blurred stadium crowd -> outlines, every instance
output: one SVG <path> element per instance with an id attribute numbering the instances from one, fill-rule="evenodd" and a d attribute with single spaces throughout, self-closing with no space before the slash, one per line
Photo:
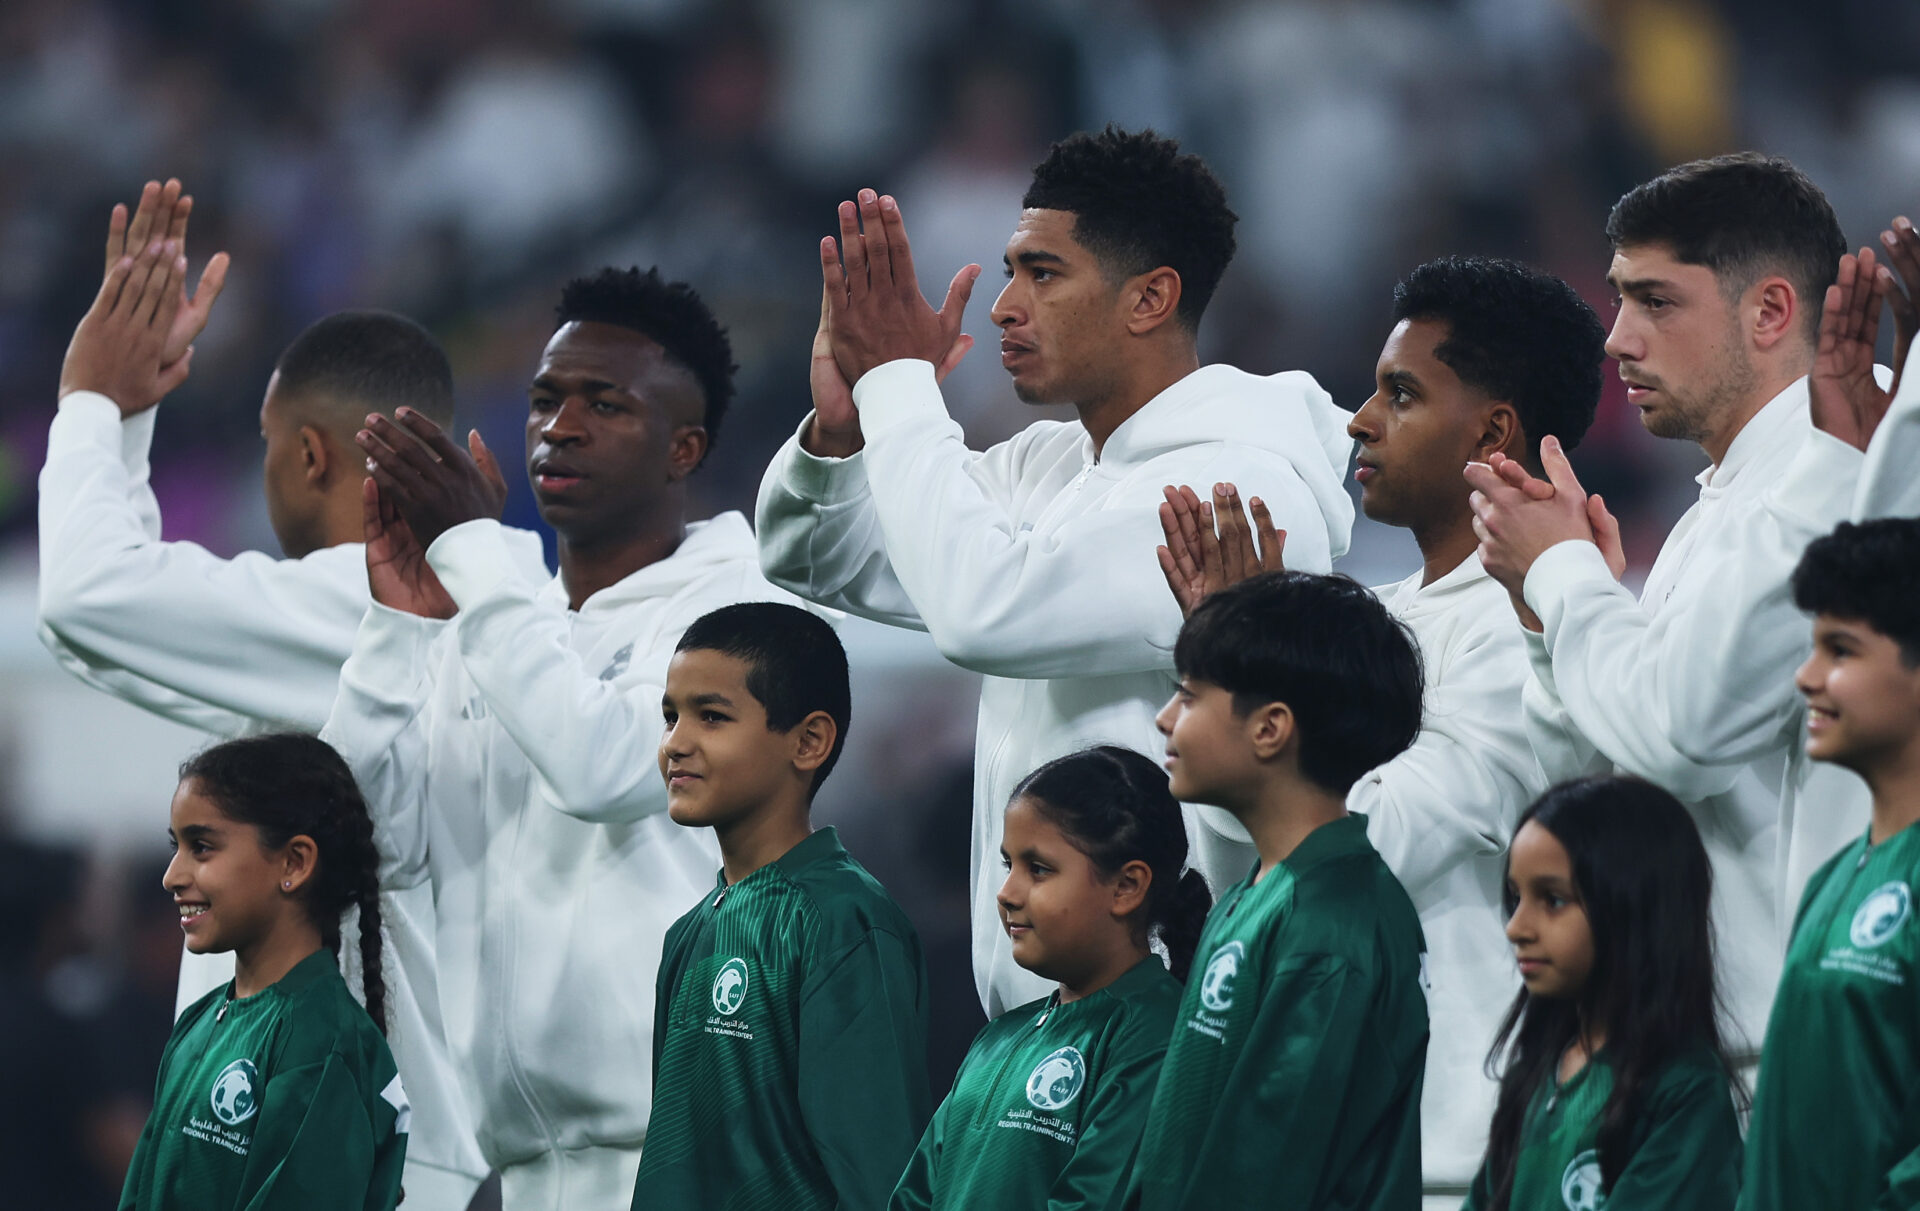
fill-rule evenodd
<path id="1" fill-rule="evenodd" d="M 311 319 L 346 306 L 380 306 L 412 315 L 440 334 L 454 360 L 463 417 L 501 450 L 518 450 L 526 383 L 563 279 L 603 263 L 653 265 L 696 284 L 731 330 L 743 374 L 727 428 L 696 486 L 695 513 L 750 506 L 767 458 L 804 414 L 806 349 L 817 317 L 818 247 L 836 201 L 869 183 L 898 195 L 929 283 L 974 260 L 989 266 L 967 328 L 985 342 L 998 259 L 1033 164 L 1055 137 L 1106 122 L 1159 128 L 1211 161 L 1240 216 L 1240 251 L 1208 315 L 1202 355 L 1257 371 L 1308 369 L 1348 408 L 1366 398 L 1394 281 L 1418 261 L 1451 250 L 1518 256 L 1567 279 L 1606 315 L 1604 214 L 1625 188 L 1682 159 L 1746 146 L 1790 156 L 1826 190 L 1856 244 L 1920 199 L 1920 6 L 1898 0 L 592 0 L 9 0 L 0 10 L 0 581 L 32 577 L 34 490 L 65 340 L 98 286 L 100 233 L 109 209 L 150 176 L 179 175 L 195 195 L 193 262 L 227 248 L 235 269 L 185 388 L 164 406 L 153 473 L 170 536 L 223 551 L 274 546 L 259 498 L 256 411 L 275 354 Z M 178 926 L 157 896 L 160 850 L 139 837 L 89 838 L 82 824 L 69 845 L 10 843 L 9 925 L 0 936 L 0 1147 L 16 1206 L 109 1207 L 140 1122 L 171 1006 Z M 865 703 L 867 761 L 839 790 L 900 813 L 893 852 L 863 856 L 917 918 L 939 981 L 944 922 L 964 990 L 966 774 L 972 711 L 960 673 L 901 685 L 898 703 Z M 1575 464 L 1622 516 L 1629 556 L 1645 562 L 1688 499 L 1651 492 L 1693 447 L 1646 437 L 1614 383 Z M 976 354 L 948 383 L 949 404 L 980 446 L 1030 421 L 992 356 Z M 1362 521 L 1344 571 L 1377 584 L 1414 562 L 1407 539 Z M 515 480 L 506 520 L 537 529 L 529 493 Z M 976 1024 L 949 1023 L 950 1068 Z"/>

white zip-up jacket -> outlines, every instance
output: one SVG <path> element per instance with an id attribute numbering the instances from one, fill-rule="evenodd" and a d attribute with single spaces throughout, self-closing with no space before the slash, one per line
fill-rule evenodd
<path id="1" fill-rule="evenodd" d="M 1866 451 L 1852 513 L 1853 520 L 1893 517 L 1920 517 L 1920 360 L 1909 363 L 1897 393 Z"/>
<path id="2" fill-rule="evenodd" d="M 1425 676 L 1424 713 L 1420 735 L 1408 750 L 1364 776 L 1348 794 L 1348 808 L 1367 815 L 1369 837 L 1417 907 L 1428 949 L 1430 1033 L 1421 1114 L 1423 1184 L 1429 1192 L 1464 1196 L 1484 1153 L 1498 1087 L 1485 1073 L 1486 1052 L 1520 981 L 1504 931 L 1505 854 L 1518 817 L 1545 786 L 1522 719 L 1521 694 L 1529 669 L 1523 634 L 1504 588 L 1487 574 L 1477 555 L 1423 588 L 1423 571 L 1375 593 L 1412 630 L 1422 655 Z"/>
<path id="3" fill-rule="evenodd" d="M 709 888 L 720 856 L 710 830 L 684 828 L 670 821 L 657 761 L 666 666 L 685 627 L 714 608 L 741 601 L 787 599 L 760 576 L 752 533 L 740 514 L 692 525 L 677 551 L 595 594 L 575 613 L 559 576 L 538 587 L 517 576 L 498 522 L 464 522 L 435 539 L 426 557 L 460 610 L 452 622 L 431 621 L 374 604 L 366 613 L 323 736 L 345 754 L 369 800 L 392 886 L 431 885 L 436 905 L 441 1007 L 483 1153 L 496 1168 L 529 1162 L 563 1150 L 640 1147 L 648 1120 L 655 976 L 667 927 Z"/>
<path id="4" fill-rule="evenodd" d="M 93 392 L 72 392 L 59 402 L 39 483 L 39 637 L 60 663 L 83 681 L 155 714 L 224 738 L 285 728 L 317 732 L 328 715 L 356 629 L 370 602 L 361 544 L 325 548 L 297 561 L 249 551 L 227 560 L 194 543 L 160 541 L 160 511 L 149 484 L 149 451 L 158 407 L 122 420 L 114 401 Z M 433 905 L 425 890 L 383 895 L 382 910 L 390 957 L 388 1000 L 390 1042 L 414 1109 L 404 1183 L 410 1209 L 462 1211 L 486 1173 L 441 1035 L 431 945 Z M 233 955 L 184 952 L 176 1012 L 233 978 Z M 538 539 L 522 532 L 516 545 L 524 559 L 540 564 Z"/>
<path id="5" fill-rule="evenodd" d="M 874 368 L 853 387 L 866 449 L 847 459 L 818 459 L 800 448 L 798 433 L 776 455 L 763 479 L 756 512 L 762 565 L 772 581 L 814 601 L 892 625 L 925 629 L 949 661 L 984 674 L 976 736 L 971 880 L 974 972 L 989 1015 L 1047 994 L 1050 984 L 1014 964 L 996 911 L 1003 809 L 1017 781 L 1044 762 L 1095 743 L 1116 743 L 1155 756 L 1165 750 L 1153 719 L 1174 688 L 1172 649 L 1182 618 L 1153 554 L 1163 538 L 1157 512 L 1166 485 L 1234 482 L 1244 497 L 1260 496 L 1286 531 L 1288 566 L 1323 573 L 1347 546 L 1353 507 L 1341 483 L 1352 446 L 1345 414 L 1305 372 L 1259 377 L 1223 365 L 1204 366 L 1163 391 L 1115 430 L 1098 455 L 1080 423 L 1040 422 L 983 453 L 971 451 L 945 408 L 930 362 L 903 359 Z M 1257 858 L 1244 830 L 1220 809 L 1187 807 L 1192 862 L 1218 891 L 1243 878 Z"/>
<path id="6" fill-rule="evenodd" d="M 1544 634 L 1527 636 L 1532 672 L 1525 694 L 1529 738 L 1552 782 L 1610 768 L 1645 778 L 1669 789 L 1690 808 L 1712 860 L 1719 973 L 1740 1054 L 1758 1053 L 1800 890 L 1816 866 L 1859 830 L 1853 807 L 1805 794 L 1791 767 L 1801 756 L 1803 705 L 1792 679 L 1810 644 L 1807 620 L 1793 604 L 1789 578 L 1807 544 L 1848 516 L 1862 459 L 1857 449 L 1812 428 L 1804 377 L 1764 406 L 1740 431 L 1719 464 L 1700 474 L 1700 499 L 1676 524 L 1655 561 L 1639 601 L 1613 579 L 1596 545 L 1585 541 L 1562 542 L 1542 554 L 1527 574 L 1524 596 L 1544 624 Z M 1842 771 L 1817 771 L 1808 785 L 1818 787 Z"/>

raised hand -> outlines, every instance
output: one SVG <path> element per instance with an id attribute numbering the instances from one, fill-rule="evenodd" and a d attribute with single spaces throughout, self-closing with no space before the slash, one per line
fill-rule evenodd
<path id="1" fill-rule="evenodd" d="M 1190 487 L 1165 487 L 1166 501 L 1158 509 L 1167 543 L 1157 548 L 1160 565 L 1183 616 L 1189 616 L 1210 593 L 1263 572 L 1282 570 L 1286 531 L 1275 529 L 1269 510 L 1257 496 L 1250 501 L 1251 525 L 1241 507 L 1236 487 L 1228 482 L 1214 485 L 1212 502 L 1202 502 Z"/>
<path id="2" fill-rule="evenodd" d="M 820 322 L 813 341 L 809 377 L 814 415 L 801 440 L 802 447 L 817 457 L 847 457 L 862 450 L 864 443 L 849 384 L 836 360 L 833 343 L 828 288 L 823 284 Z M 941 383 L 975 345 L 974 337 L 961 332 L 936 367 L 936 381 Z"/>
<path id="3" fill-rule="evenodd" d="M 182 256 L 187 254 L 186 238 L 193 202 L 191 195 L 184 195 L 179 180 L 171 178 L 164 186 L 154 181 L 147 182 L 131 218 L 124 205 L 116 205 L 111 215 L 105 254 L 108 270 L 130 248 L 136 251 L 154 237 L 175 241 Z M 180 282 L 178 306 L 162 354 L 162 365 L 170 369 L 190 354 L 193 342 L 207 325 L 213 305 L 223 290 L 230 263 L 227 253 L 219 251 L 204 265 L 197 289 L 189 296 L 184 273 Z"/>
<path id="4" fill-rule="evenodd" d="M 381 492 L 374 477 L 363 481 L 363 516 L 366 566 L 373 600 L 390 608 L 428 618 L 451 619 L 458 609 L 424 556 L 426 551 L 396 507 Z"/>
<path id="5" fill-rule="evenodd" d="M 1894 219 L 1889 229 L 1881 233 L 1886 263 L 1897 276 L 1900 289 L 1889 289 L 1888 302 L 1895 322 L 1892 358 L 1893 379 L 1888 395 L 1897 394 L 1906 361 L 1920 324 L 1920 233 L 1904 215 Z"/>
<path id="6" fill-rule="evenodd" d="M 834 355 L 846 383 L 857 383 L 866 372 L 886 362 L 909 357 L 940 365 L 960 339 L 964 309 L 981 267 L 969 264 L 954 277 L 942 308 L 936 312 L 920 293 L 905 228 L 895 199 L 862 189 L 859 203 L 842 202 L 838 210 L 840 237 L 823 239 L 820 249 Z"/>
<path id="7" fill-rule="evenodd" d="M 93 304 L 76 329 L 62 366 L 59 397 L 83 390 L 99 393 L 114 401 L 124 417 L 151 406 L 186 379 L 190 358 L 184 356 L 168 367 L 162 363 L 166 337 L 176 318 L 187 261 L 172 240 L 153 239 L 133 255 L 121 255 L 109 269 Z"/>
<path id="8" fill-rule="evenodd" d="M 499 519 L 508 492 L 503 474 L 476 430 L 469 433 L 468 450 L 461 450 L 434 422 L 411 408 L 401 407 L 395 420 L 375 413 L 355 438 L 368 457 L 368 469 L 384 500 L 390 501 L 424 550 L 452 526 L 484 518 Z"/>
<path id="9" fill-rule="evenodd" d="M 1842 256 L 1835 284 L 1829 287 L 1824 300 L 1814 365 L 1809 377 L 1812 422 L 1818 428 L 1864 451 L 1891 403 L 1891 394 L 1880 388 L 1872 372 L 1882 306 L 1894 292 L 1891 273 L 1884 267 L 1876 266 L 1873 251 L 1863 248 L 1858 255 Z"/>
<path id="10" fill-rule="evenodd" d="M 1481 541 L 1479 555 L 1488 573 L 1507 588 L 1524 625 L 1540 630 L 1539 621 L 1525 605 L 1522 594 L 1526 576 L 1538 556 L 1554 545 L 1571 540 L 1596 542 L 1595 528 L 1589 510 L 1589 501 L 1557 439 L 1548 435 L 1541 443 L 1541 460 L 1549 480 L 1543 484 L 1510 459 L 1499 463 L 1468 463 L 1465 477 L 1474 490 L 1469 498 L 1475 514 L 1474 529 Z"/>

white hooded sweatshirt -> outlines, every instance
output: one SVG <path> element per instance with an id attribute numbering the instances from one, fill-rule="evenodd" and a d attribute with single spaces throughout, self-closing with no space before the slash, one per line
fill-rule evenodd
<path id="1" fill-rule="evenodd" d="M 285 728 L 313 732 L 325 722 L 369 595 L 361 544 L 327 547 L 295 561 L 250 551 L 226 560 L 191 542 L 162 542 L 159 508 L 149 484 L 149 452 L 158 407 L 123 420 L 113 400 L 93 392 L 72 392 L 58 405 L 39 482 L 39 637 L 64 668 L 92 686 L 162 717 L 224 738 Z M 404 1181 L 410 1211 L 462 1211 L 487 1174 L 441 1034 L 432 946 L 433 904 L 425 888 L 382 894 L 390 968 L 388 987 L 389 1039 L 413 1109 Z M 233 955 L 183 953 L 176 1012 L 233 978 Z M 529 568 L 542 565 L 536 536 L 513 531 L 514 555 Z M 351 932 L 341 951 L 358 955 Z"/>
<path id="2" fill-rule="evenodd" d="M 1051 984 L 1014 964 L 997 912 L 1002 814 L 1018 781 L 1044 762 L 1092 744 L 1115 743 L 1157 757 L 1165 749 L 1153 719 L 1174 688 L 1172 649 L 1182 618 L 1153 554 L 1163 537 L 1157 514 L 1164 486 L 1232 481 L 1244 497 L 1260 496 L 1287 534 L 1287 564 L 1323 573 L 1347 546 L 1353 508 L 1341 482 L 1352 445 L 1344 430 L 1349 418 L 1305 372 L 1259 377 L 1222 365 L 1205 366 L 1168 387 L 1115 430 L 1098 453 L 1080 423 L 1040 422 L 983 453 L 971 451 L 944 406 L 930 362 L 899 359 L 868 372 L 853 388 L 866 449 L 847 459 L 814 458 L 792 437 L 775 457 L 763 479 L 757 509 L 761 562 L 770 579 L 807 599 L 892 625 L 926 630 L 949 661 L 984 674 L 976 738 L 971 872 L 974 972 L 989 1015 L 1046 994 Z M 1219 808 L 1187 807 L 1190 861 L 1218 892 L 1243 877 L 1258 858 L 1243 828 Z"/>
<path id="3" fill-rule="evenodd" d="M 1421 1111 L 1423 1184 L 1430 1194 L 1464 1195 L 1482 1159 L 1499 1087 L 1484 1071 L 1486 1052 L 1520 981 L 1504 931 L 1505 853 L 1520 814 L 1545 787 L 1522 717 L 1521 694 L 1529 669 L 1524 639 L 1504 587 L 1490 578 L 1476 555 L 1423 588 L 1424 571 L 1375 591 L 1385 606 L 1412 630 L 1423 659 L 1425 683 L 1422 729 L 1411 748 L 1365 775 L 1348 794 L 1348 808 L 1367 815 L 1369 838 L 1408 893 L 1419 914 L 1428 949 L 1430 1033 Z"/>
<path id="4" fill-rule="evenodd" d="M 1544 634 L 1527 636 L 1532 672 L 1525 694 L 1529 738 L 1550 781 L 1614 769 L 1645 778 L 1673 792 L 1692 812 L 1712 863 L 1720 985 L 1731 1014 L 1736 1054 L 1758 1052 L 1799 896 L 1812 871 L 1864 826 L 1855 778 L 1831 767 L 1802 773 L 1803 706 L 1793 678 L 1809 647 L 1808 621 L 1793 604 L 1789 579 L 1806 545 L 1847 517 L 1862 463 L 1860 452 L 1812 427 L 1804 377 L 1766 404 L 1737 435 L 1719 464 L 1700 474 L 1700 500 L 1674 525 L 1637 600 L 1613 578 L 1594 543 L 1561 542 L 1538 557 L 1524 583 L 1525 598 L 1544 624 Z"/>
<path id="5" fill-rule="evenodd" d="M 430 546 L 426 557 L 460 610 L 451 622 L 430 621 L 376 604 L 366 614 L 323 735 L 348 758 L 374 812 L 388 883 L 431 886 L 437 907 L 440 997 L 447 1034 L 487 1161 L 504 1170 L 618 1152 L 629 1191 L 648 1120 L 656 971 L 667 927 L 710 888 L 720 856 L 710 831 L 673 824 L 657 762 L 666 667 L 685 627 L 710 610 L 740 601 L 789 599 L 763 581 L 747 521 L 731 512 L 693 526 L 677 551 L 591 596 L 576 613 L 559 576 L 536 588 L 516 574 L 498 522 L 476 520 L 449 529 Z M 617 1188 L 620 1179 L 601 1174 L 598 1188 Z"/>

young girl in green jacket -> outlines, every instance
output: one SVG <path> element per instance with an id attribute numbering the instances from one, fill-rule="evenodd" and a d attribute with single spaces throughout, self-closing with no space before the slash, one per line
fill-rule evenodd
<path id="1" fill-rule="evenodd" d="M 235 953 L 236 978 L 184 1011 L 161 1060 L 153 1110 L 135 1151 L 119 1206 L 125 1211 L 309 1208 L 331 1211 L 391 1211 L 398 1201 L 410 1110 L 386 1041 L 376 852 L 371 821 L 348 768 L 331 747 L 311 736 L 284 734 L 240 739 L 212 747 L 185 763 L 171 809 L 172 858 L 163 881 L 178 909 L 188 950 Z M 366 1009 L 349 992 L 338 965 L 342 913 L 359 909 L 359 954 Z"/>
<path id="2" fill-rule="evenodd" d="M 1488 1064 L 1505 1064 L 1486 1157 L 1465 1204 L 1470 1211 L 1732 1211 L 1740 1185 L 1741 1143 L 1734 1101 L 1737 1084 L 1725 1057 L 1718 1023 L 1709 917 L 1711 875 L 1704 846 L 1686 809 L 1665 791 L 1634 778 L 1583 779 L 1552 788 L 1522 815 L 1508 860 L 1508 930 L 1524 984 L 1502 1026 Z"/>
<path id="3" fill-rule="evenodd" d="M 1073 754 L 1043 765 L 1019 784 L 1006 811 L 1001 857 L 1008 872 L 997 899 L 1016 963 L 1060 985 L 1050 996 L 1007 1011 L 981 1031 L 919 1145 L 891 1201 L 894 1211 L 978 1208 L 1105 1208 L 1120 1207 L 1196 944 L 1212 900 L 1202 875 L 1184 868 L 1188 845 L 1181 811 L 1158 764 L 1135 752 L 1110 745 Z M 1158 939 L 1172 969 L 1150 947 Z"/>

